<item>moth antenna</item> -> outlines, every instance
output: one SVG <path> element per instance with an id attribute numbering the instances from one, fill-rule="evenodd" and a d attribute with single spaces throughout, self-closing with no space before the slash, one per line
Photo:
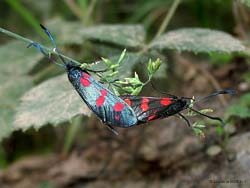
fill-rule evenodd
<path id="1" fill-rule="evenodd" d="M 54 48 L 53 51 L 57 53 L 58 56 L 63 63 L 64 64 L 66 65 L 67 63 L 63 57 L 61 55 L 58 49 L 55 41 L 52 35 L 48 29 L 44 26 L 41 24 L 40 25 L 41 29 L 42 28 L 49 38 Z"/>
<path id="2" fill-rule="evenodd" d="M 59 63 L 50 57 L 42 48 L 40 44 L 36 42 L 33 42 L 31 43 L 26 47 L 29 48 L 32 46 L 33 46 L 39 50 L 42 54 L 52 62 L 58 65 L 59 66 L 63 67 L 63 68 L 67 67 L 63 64 Z"/>
<path id="3" fill-rule="evenodd" d="M 40 25 L 40 26 L 45 32 L 50 39 L 50 40 L 52 43 L 55 49 L 56 47 L 57 49 L 57 46 L 53 37 L 52 36 L 52 35 L 48 29 L 44 26 L 41 24 Z"/>
<path id="4" fill-rule="evenodd" d="M 196 110 L 190 107 L 189 108 L 190 110 L 198 114 L 206 117 L 210 119 L 220 121 L 223 126 L 225 126 L 225 123 L 221 118 L 207 115 Z"/>
<path id="5" fill-rule="evenodd" d="M 229 90 L 224 90 L 215 92 L 207 96 L 202 98 L 195 101 L 194 103 L 197 103 L 205 101 L 209 99 L 218 95 L 224 94 L 228 94 L 232 95 L 237 94 L 237 91 L 235 90 L 227 89 Z"/>
<path id="6" fill-rule="evenodd" d="M 190 128 L 191 126 L 191 125 L 189 121 L 183 114 L 179 113 L 178 114 L 183 120 L 184 118 L 184 120 L 187 124 Z"/>

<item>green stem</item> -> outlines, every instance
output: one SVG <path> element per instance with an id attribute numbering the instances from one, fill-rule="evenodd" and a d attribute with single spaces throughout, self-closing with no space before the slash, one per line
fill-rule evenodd
<path id="1" fill-rule="evenodd" d="M 175 0 L 171 6 L 170 9 L 161 25 L 155 37 L 156 38 L 160 36 L 166 29 L 168 25 L 176 10 L 181 1 L 182 0 Z"/>
<path id="2" fill-rule="evenodd" d="M 92 0 L 90 3 L 90 4 L 87 9 L 87 11 L 84 18 L 83 18 L 85 25 L 89 25 L 92 24 L 93 20 L 94 19 L 90 19 L 92 18 L 92 14 L 97 2 L 97 0 Z"/>
<path id="3" fill-rule="evenodd" d="M 30 43 L 34 42 L 32 40 L 25 38 L 19 35 L 4 29 L 0 27 L 0 32 L 5 34 L 9 36 L 23 41 L 30 44 Z"/>
<path id="4" fill-rule="evenodd" d="M 30 44 L 34 42 L 34 41 L 31 40 L 27 38 L 21 36 L 17 34 L 7 30 L 0 27 L 0 32 L 9 36 L 13 38 L 15 38 L 22 41 L 27 43 Z M 40 44 L 41 48 L 45 51 L 51 54 L 59 55 L 58 54 L 60 53 L 58 53 L 52 49 L 49 48 L 45 46 Z M 69 61 L 71 61 L 77 64 L 81 64 L 80 63 L 71 58 L 66 56 L 62 54 L 60 54 L 61 56 Z"/>
<path id="5" fill-rule="evenodd" d="M 82 117 L 84 116 L 78 116 L 73 119 L 71 124 L 68 128 L 66 136 L 62 155 L 65 156 L 68 154 L 71 148 L 76 135 L 82 122 L 83 118 Z"/>
<path id="6" fill-rule="evenodd" d="M 147 81 L 143 83 L 142 87 L 143 85 L 143 87 L 147 85 L 149 82 L 150 84 L 150 82 L 152 79 L 153 75 L 149 75 L 149 77 Z"/>
<path id="7" fill-rule="evenodd" d="M 42 32 L 39 26 L 39 22 L 37 20 L 30 12 L 21 2 L 22 1 L 16 0 L 5 0 L 8 5 L 22 17 L 22 19 L 32 26 L 37 32 L 37 34 L 38 32 L 41 36 Z"/>

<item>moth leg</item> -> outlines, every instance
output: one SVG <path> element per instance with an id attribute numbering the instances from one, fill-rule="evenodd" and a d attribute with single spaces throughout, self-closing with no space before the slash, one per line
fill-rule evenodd
<path id="1" fill-rule="evenodd" d="M 190 128 L 191 126 L 189 120 L 183 115 L 180 113 L 177 114 L 180 116 L 183 120 L 184 118 L 184 120 Z"/>
<path id="2" fill-rule="evenodd" d="M 188 108 L 198 114 L 206 117 L 210 119 L 216 120 L 221 122 L 222 126 L 225 126 L 225 123 L 221 118 L 207 115 L 203 113 L 199 112 L 199 111 L 192 108 Z"/>
<path id="3" fill-rule="evenodd" d="M 119 134 L 111 125 L 105 124 L 108 128 L 108 129 L 114 133 L 115 135 L 119 135 Z"/>
<path id="4" fill-rule="evenodd" d="M 33 42 L 31 43 L 26 47 L 29 48 L 32 46 L 36 47 L 44 56 L 49 57 L 49 56 L 42 48 L 40 44 L 36 42 Z"/>
<path id="5" fill-rule="evenodd" d="M 65 65 L 59 63 L 50 57 L 50 55 L 45 52 L 42 48 L 40 44 L 36 42 L 33 42 L 31 43 L 26 47 L 29 48 L 32 46 L 33 46 L 39 50 L 44 56 L 54 63 L 60 66 L 65 68 Z"/>

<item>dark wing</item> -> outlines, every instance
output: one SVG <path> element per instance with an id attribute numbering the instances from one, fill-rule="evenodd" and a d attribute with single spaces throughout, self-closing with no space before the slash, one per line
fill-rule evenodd
<path id="1" fill-rule="evenodd" d="M 172 115 L 176 114 L 186 108 L 186 101 L 179 99 L 171 97 L 155 97 L 135 96 L 120 96 L 134 111 L 136 115 L 138 120 L 138 124 L 144 123 L 158 119 L 162 119 Z"/>
<path id="2" fill-rule="evenodd" d="M 68 76 L 70 81 L 77 91 L 81 97 L 92 111 L 102 120 L 102 122 L 110 126 L 128 127 L 137 124 L 137 118 L 134 112 L 130 106 L 120 98 L 113 93 L 92 77 L 87 73 L 78 68 L 68 68 Z"/>

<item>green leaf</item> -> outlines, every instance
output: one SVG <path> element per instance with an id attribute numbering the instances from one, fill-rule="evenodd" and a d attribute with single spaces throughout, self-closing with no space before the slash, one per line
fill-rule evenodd
<path id="1" fill-rule="evenodd" d="M 205 135 L 203 131 L 201 129 L 193 127 L 194 128 L 192 128 L 196 135 L 196 136 L 205 137 Z"/>
<path id="2" fill-rule="evenodd" d="M 143 87 L 141 86 L 139 87 L 138 87 L 135 89 L 134 90 L 131 94 L 132 95 L 138 95 L 141 91 Z"/>
<path id="3" fill-rule="evenodd" d="M 224 131 L 225 133 L 224 127 L 220 126 L 217 126 L 216 129 L 216 133 L 221 136 L 222 134 L 223 136 Z"/>
<path id="4" fill-rule="evenodd" d="M 241 0 L 242 3 L 249 7 L 250 7 L 250 0 Z"/>
<path id="5" fill-rule="evenodd" d="M 112 66 L 112 62 L 108 59 L 101 57 L 103 58 L 101 58 L 104 63 L 108 66 Z"/>
<path id="6" fill-rule="evenodd" d="M 231 62 L 234 56 L 232 55 L 234 54 L 230 54 L 222 53 L 224 54 L 218 53 L 211 53 L 210 56 L 210 61 L 212 64 L 221 65 L 226 64 Z"/>
<path id="7" fill-rule="evenodd" d="M 158 57 L 155 61 L 150 60 L 152 59 L 150 58 L 148 62 L 148 64 L 147 69 L 150 75 L 153 75 L 156 71 L 157 73 L 157 71 L 159 68 L 162 62 Z"/>
<path id="8" fill-rule="evenodd" d="M 249 93 L 244 95 L 243 95 L 240 100 L 240 103 L 233 105 L 230 106 L 227 111 L 227 115 L 232 116 L 237 116 L 241 118 L 250 118 L 250 95 Z"/>
<path id="9" fill-rule="evenodd" d="M 246 94 L 241 97 L 241 102 L 243 105 L 250 106 L 250 94 Z"/>
<path id="10" fill-rule="evenodd" d="M 140 56 L 136 55 L 138 54 L 130 53 L 126 53 L 126 54 L 123 59 L 119 67 L 118 66 L 116 70 L 120 73 L 116 75 L 115 74 L 114 80 L 117 79 L 122 79 L 122 80 L 126 77 L 130 77 L 133 69 L 140 59 Z M 113 62 L 117 62 L 119 60 L 120 56 L 120 54 L 109 58 L 109 61 Z M 98 63 L 100 64 L 95 65 L 95 70 L 101 70 L 105 68 L 105 65 L 103 68 L 103 63 Z M 142 66 L 144 66 L 143 64 Z"/>
<path id="11" fill-rule="evenodd" d="M 38 61 L 43 58 L 43 55 L 40 53 L 34 48 L 26 48 L 27 44 L 23 42 L 19 41 L 13 41 L 1 46 L 0 49 L 1 69 L 1 73 L 4 74 L 13 74 L 13 69 L 15 74 L 15 75 L 28 73 L 34 66 L 36 66 Z"/>
<path id="12" fill-rule="evenodd" d="M 126 54 L 126 49 L 124 49 L 119 58 L 118 62 L 116 63 L 120 64 L 124 58 Z"/>
<path id="13" fill-rule="evenodd" d="M 1 124 L 0 131 L 0 141 L 5 137 L 7 137 L 13 130 L 13 121 L 16 107 L 18 106 L 20 96 L 32 86 L 32 83 L 30 77 L 24 76 L 18 76 L 14 74 L 11 75 L 11 77 L 0 74 L 0 126 Z"/>
<path id="14" fill-rule="evenodd" d="M 118 68 L 118 70 L 120 74 L 119 73 L 119 78 L 123 78 L 126 77 L 131 76 L 132 71 L 137 63 L 139 63 L 140 59 L 140 56 L 134 53 L 126 53 L 126 56 L 124 58 L 122 62 Z M 119 57 L 114 57 L 112 58 L 116 59 Z M 143 66 L 147 66 L 145 65 L 140 65 Z"/>
<path id="15" fill-rule="evenodd" d="M 118 45 L 126 47 L 137 48 L 143 46 L 145 38 L 145 32 L 144 28 L 140 25 L 98 25 L 100 26 L 95 26 L 87 28 L 81 31 L 81 35 L 88 39 L 96 40 L 102 42 L 112 43 Z"/>
<path id="16" fill-rule="evenodd" d="M 127 92 L 130 93 L 134 92 L 134 88 L 130 86 L 125 86 L 127 87 L 123 87 L 122 89 Z"/>
<path id="17" fill-rule="evenodd" d="M 232 106 L 228 108 L 227 112 L 229 116 L 237 116 L 241 118 L 250 118 L 250 110 L 247 106 L 241 105 L 232 105 Z"/>
<path id="18" fill-rule="evenodd" d="M 22 97 L 22 101 L 20 105 L 17 110 L 17 114 L 15 118 L 15 129 L 21 129 L 25 130 L 29 128 L 33 127 L 37 129 L 49 123 L 54 124 L 58 124 L 69 120 L 76 115 L 81 114 L 89 116 L 90 115 L 90 111 L 77 93 L 69 82 L 65 74 L 49 80 L 35 87 L 29 91 Z"/>
<path id="19" fill-rule="evenodd" d="M 215 30 L 196 28 L 183 28 L 185 29 L 180 29 L 173 31 L 167 33 L 154 40 L 151 45 L 151 48 L 156 49 L 172 49 L 180 51 L 190 51 L 196 53 L 201 53 L 201 52 L 205 53 L 218 52 L 223 53 L 240 52 L 246 50 L 239 40 L 224 32 Z"/>

